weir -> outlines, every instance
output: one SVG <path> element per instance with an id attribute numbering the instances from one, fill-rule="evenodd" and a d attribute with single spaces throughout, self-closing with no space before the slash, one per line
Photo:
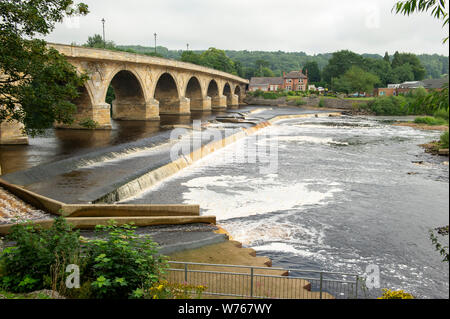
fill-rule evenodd
<path id="1" fill-rule="evenodd" d="M 84 155 L 35 167 L 31 169 L 2 176 L 8 182 L 23 186 L 31 191 L 68 204 L 97 203 L 113 203 L 125 200 L 146 190 L 205 156 L 257 131 L 286 116 L 298 117 L 313 116 L 319 116 L 297 109 L 267 109 L 249 108 L 246 114 L 255 117 L 256 125 L 249 123 L 229 123 L 205 128 L 199 138 L 195 131 L 182 130 L 182 139 L 170 140 L 171 131 L 165 131 L 158 135 L 156 139 L 152 138 L 131 143 L 125 147 L 119 146 L 94 152 Z M 175 158 L 171 159 L 171 148 L 178 144 L 182 148 L 197 145 L 193 150 Z M 220 141 L 212 139 L 218 134 L 223 137 Z M 322 113 L 320 116 L 330 116 L 330 113 Z"/>

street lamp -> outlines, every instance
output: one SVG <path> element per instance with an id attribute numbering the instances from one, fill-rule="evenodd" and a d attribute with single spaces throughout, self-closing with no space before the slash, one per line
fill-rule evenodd
<path id="1" fill-rule="evenodd" d="M 156 45 L 157 33 L 154 33 L 154 40 L 155 44 L 154 49 L 156 55 L 157 52 Z"/>
<path id="2" fill-rule="evenodd" d="M 103 25 L 103 40 L 104 48 L 106 47 L 105 34 L 105 23 L 106 21 L 103 17 L 101 21 Z"/>

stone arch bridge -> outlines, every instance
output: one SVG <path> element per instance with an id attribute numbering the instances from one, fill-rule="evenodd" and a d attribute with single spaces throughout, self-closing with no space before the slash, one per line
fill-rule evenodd
<path id="1" fill-rule="evenodd" d="M 160 120 L 160 114 L 172 114 L 185 115 L 197 111 L 209 111 L 238 105 L 244 96 L 248 80 L 220 71 L 188 63 L 167 59 L 130 53 L 80 47 L 66 45 L 52 44 L 52 46 L 65 56 L 76 68 L 89 74 L 90 78 L 82 89 L 80 97 L 74 102 L 77 106 L 76 121 L 92 120 L 96 122 L 99 128 L 106 128 L 111 127 L 111 118 L 119 120 Z M 115 98 L 111 106 L 105 102 L 107 91 L 110 85 L 114 88 Z"/>
<path id="2" fill-rule="evenodd" d="M 218 110 L 239 105 L 245 95 L 248 80 L 220 71 L 188 63 L 162 58 L 124 52 L 57 44 L 49 44 L 62 54 L 80 71 L 88 72 L 90 78 L 81 89 L 80 96 L 74 103 L 78 106 L 74 124 L 70 126 L 59 124 L 54 125 L 61 128 L 82 128 L 81 123 L 88 121 L 95 123 L 97 128 L 106 129 L 111 128 L 111 119 L 122 120 L 159 120 L 161 114 L 172 114 L 185 115 L 192 112 Z M 0 129 L 0 144 L 14 144 L 25 139 L 18 137 L 14 130 L 18 126 L 9 124 Z M 110 106 L 105 102 L 109 86 L 114 87 L 115 99 Z"/>

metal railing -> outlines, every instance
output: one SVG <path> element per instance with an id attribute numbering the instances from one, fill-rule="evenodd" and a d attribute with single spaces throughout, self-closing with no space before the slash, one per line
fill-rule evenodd
<path id="1" fill-rule="evenodd" d="M 270 267 L 258 267 L 235 265 L 212 264 L 185 262 L 170 261 L 171 268 L 167 270 L 166 280 L 175 283 L 183 283 L 196 286 L 206 286 L 206 291 L 202 294 L 218 297 L 218 296 L 240 298 L 301 299 L 356 299 L 361 297 L 361 292 L 364 288 L 362 277 L 356 274 L 351 274 L 310 270 L 274 268 Z"/>

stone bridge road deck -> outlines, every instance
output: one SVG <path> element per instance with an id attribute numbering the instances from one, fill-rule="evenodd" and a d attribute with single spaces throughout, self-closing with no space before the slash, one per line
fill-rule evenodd
<path id="1" fill-rule="evenodd" d="M 170 153 L 172 146 L 179 142 L 190 143 L 190 139 L 170 140 L 170 134 L 173 130 L 168 130 L 149 138 L 109 148 L 102 149 L 83 155 L 34 167 L 30 169 L 5 175 L 1 178 L 11 183 L 17 184 L 37 193 L 68 204 L 89 203 L 98 199 L 130 181 L 148 172 L 163 166 L 171 162 Z M 248 118 L 255 119 L 260 122 L 266 121 L 276 116 L 283 115 L 317 113 L 313 111 L 296 108 L 286 108 L 266 107 L 263 111 L 253 114 L 249 114 Z M 236 132 L 230 128 L 247 127 L 253 126 L 249 124 L 239 124 L 223 123 L 226 128 L 219 129 L 223 138 Z M 206 134 L 219 128 L 203 130 L 201 145 L 209 143 L 213 137 Z M 260 107 L 246 107 L 238 110 L 228 110 L 227 113 L 248 112 Z M 185 132 L 192 132 L 190 129 Z"/>

